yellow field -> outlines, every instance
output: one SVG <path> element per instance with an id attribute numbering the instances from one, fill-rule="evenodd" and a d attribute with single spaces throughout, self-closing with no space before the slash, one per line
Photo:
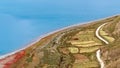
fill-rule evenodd
<path id="1" fill-rule="evenodd" d="M 80 45 L 78 44 L 82 45 L 83 43 L 83 45 L 93 43 L 95 43 L 95 41 L 82 41 L 84 42 L 76 41 L 71 41 L 71 44 L 74 45 Z"/>
<path id="2" fill-rule="evenodd" d="M 107 36 L 102 36 L 110 42 L 113 42 L 115 39 L 113 37 Z"/>
<path id="3" fill-rule="evenodd" d="M 113 42 L 115 39 L 114 38 L 109 36 L 107 32 L 106 34 L 105 30 L 104 32 L 103 29 L 100 29 L 100 35 L 104 38 L 110 42 Z"/>
<path id="4" fill-rule="evenodd" d="M 87 47 L 98 46 L 103 45 L 101 43 L 97 43 L 93 42 L 95 43 L 83 44 L 77 44 L 73 46 L 82 47 Z"/>
<path id="5" fill-rule="evenodd" d="M 75 47 L 70 47 L 68 48 L 71 53 L 79 53 L 79 49 Z"/>
<path id="6" fill-rule="evenodd" d="M 82 48 L 80 48 L 80 53 L 89 53 L 94 52 L 100 48 L 100 46 L 96 46 L 92 47 Z"/>
<path id="7" fill-rule="evenodd" d="M 101 29 L 100 32 L 101 35 L 108 35 L 108 33 L 107 33 Z"/>

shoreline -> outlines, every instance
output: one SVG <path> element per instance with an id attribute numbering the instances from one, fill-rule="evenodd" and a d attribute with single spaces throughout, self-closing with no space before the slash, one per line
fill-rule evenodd
<path id="1" fill-rule="evenodd" d="M 4 55 L 2 55 L 0 56 L 0 60 L 8 57 L 9 56 L 13 55 L 23 50 L 24 50 L 29 47 L 38 42 L 43 38 L 57 32 L 67 29 L 74 27 L 83 25 L 93 23 L 97 21 L 103 20 L 109 18 L 116 16 L 120 15 L 119 14 L 115 14 L 117 15 L 110 16 L 103 18 L 98 19 L 96 20 L 85 22 L 78 23 L 76 24 L 70 25 L 66 27 L 61 28 L 51 32 L 45 34 L 40 36 L 36 39 L 32 41 L 30 41 L 32 42 L 27 44 L 29 45 L 24 46 L 26 47 L 21 48 L 18 50 L 8 53 Z"/>

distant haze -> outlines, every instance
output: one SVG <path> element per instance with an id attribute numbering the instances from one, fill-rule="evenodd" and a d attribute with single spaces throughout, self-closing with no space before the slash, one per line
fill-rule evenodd
<path id="1" fill-rule="evenodd" d="M 94 20 L 101 18 L 108 17 L 106 16 L 111 16 L 116 14 L 120 14 L 120 1 L 118 0 L 1 0 L 0 3 L 0 55 L 2 55 L 13 51 L 22 47 L 26 44 L 28 43 L 39 36 L 55 30 L 60 28 L 74 24 L 81 22 L 84 22 Z"/>

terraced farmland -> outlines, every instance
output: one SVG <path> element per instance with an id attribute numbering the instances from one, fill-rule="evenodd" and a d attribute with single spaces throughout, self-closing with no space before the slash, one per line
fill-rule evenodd
<path id="1" fill-rule="evenodd" d="M 87 58 L 84 59 L 86 60 L 83 60 L 83 57 L 81 57 L 82 59 L 77 59 L 75 63 L 73 64 L 73 68 L 98 68 L 99 66 L 99 64 L 96 58 L 95 53 L 102 45 L 102 42 L 98 40 L 95 36 L 95 30 L 93 29 L 89 29 L 91 30 L 81 31 L 72 37 L 70 41 L 69 39 L 69 43 L 73 44 L 71 45 L 73 46 L 69 47 L 70 52 L 75 55 L 77 55 L 75 54 L 81 55 Z M 82 61 L 80 60 L 82 60 L 84 61 Z"/>

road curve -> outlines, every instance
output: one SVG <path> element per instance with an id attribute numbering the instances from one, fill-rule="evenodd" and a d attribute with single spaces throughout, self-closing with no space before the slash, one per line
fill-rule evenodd
<path id="1" fill-rule="evenodd" d="M 103 23 L 105 24 L 100 25 L 97 29 L 95 33 L 98 38 L 106 44 L 109 44 L 109 42 L 107 41 L 99 35 L 99 32 L 102 27 L 108 23 Z M 104 62 L 101 58 L 101 53 L 100 55 L 101 50 L 99 49 L 96 53 L 96 55 L 97 59 L 100 64 L 100 68 L 105 68 L 105 66 Z"/>
<path id="2" fill-rule="evenodd" d="M 109 42 L 107 41 L 99 35 L 99 32 L 102 27 L 108 23 L 105 23 L 101 25 L 97 28 L 96 32 L 96 36 L 102 41 L 106 44 L 109 44 Z"/>

